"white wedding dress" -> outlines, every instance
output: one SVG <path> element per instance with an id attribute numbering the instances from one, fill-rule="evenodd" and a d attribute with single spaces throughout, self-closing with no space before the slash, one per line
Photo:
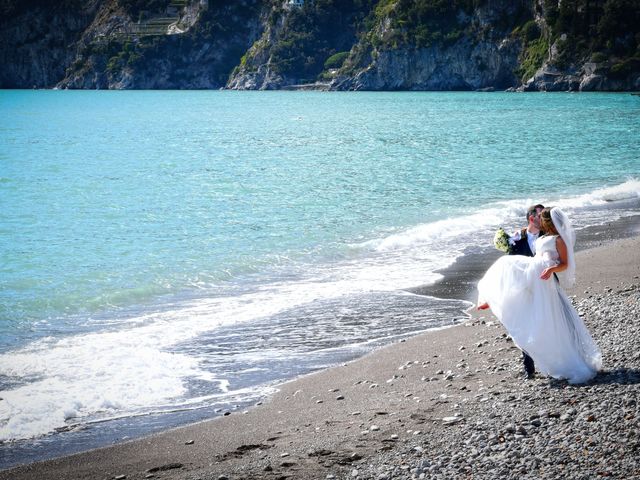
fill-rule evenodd
<path id="1" fill-rule="evenodd" d="M 556 247 L 557 236 L 543 236 L 536 240 L 536 257 L 514 255 L 501 257 L 492 265 L 478 284 L 479 304 L 487 301 L 492 311 L 505 327 L 517 346 L 533 358 L 537 369 L 544 374 L 559 379 L 565 379 L 572 383 L 583 383 L 594 377 L 602 365 L 601 354 L 586 327 L 557 281 L 552 277 L 543 281 L 539 275 L 546 268 L 557 264 L 559 256 Z"/>

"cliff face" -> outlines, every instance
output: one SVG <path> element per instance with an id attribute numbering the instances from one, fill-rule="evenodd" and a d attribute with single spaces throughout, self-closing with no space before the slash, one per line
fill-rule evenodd
<path id="1" fill-rule="evenodd" d="M 519 91 L 583 91 L 587 92 L 596 91 L 640 91 L 640 74 L 637 70 L 640 65 L 639 61 L 635 67 L 636 70 L 620 76 L 611 75 L 611 62 L 588 62 L 570 69 L 561 70 L 546 62 L 526 83 L 518 88 Z"/>
<path id="2" fill-rule="evenodd" d="M 467 11 L 460 9 L 450 12 L 456 17 L 450 28 L 457 33 L 457 38 L 431 41 L 426 46 L 398 45 L 393 41 L 385 41 L 386 37 L 393 39 L 392 25 L 398 12 L 390 10 L 387 15 L 380 18 L 374 36 L 365 37 L 354 50 L 336 79 L 331 84 L 331 88 L 342 90 L 459 90 L 504 89 L 520 85 L 516 73 L 522 46 L 519 38 L 511 33 L 521 19 L 531 18 L 531 13 L 522 2 L 506 1 L 493 1 L 487 6 Z M 504 22 L 504 18 L 511 18 L 513 22 Z M 494 26 L 501 23 L 500 29 Z"/>
<path id="3" fill-rule="evenodd" d="M 640 4 L 631 0 L 565 0 L 561 2 L 538 0 L 534 3 L 537 23 L 541 27 L 542 38 L 549 42 L 538 69 L 530 76 L 523 78 L 519 91 L 623 91 L 640 90 Z"/>
<path id="4" fill-rule="evenodd" d="M 289 84 L 298 83 L 292 79 L 287 79 L 270 63 L 271 47 L 276 44 L 278 34 L 281 30 L 286 19 L 287 11 L 271 7 L 262 12 L 261 23 L 263 27 L 262 36 L 247 51 L 245 55 L 241 58 L 241 62 L 233 71 L 226 86 L 227 88 L 237 90 L 267 90 L 278 89 Z"/>
<path id="5" fill-rule="evenodd" d="M 52 3 L 41 0 L 1 0 L 0 5 L 0 88 L 165 89 L 266 89 L 297 88 L 301 84 L 311 84 L 313 88 L 341 90 L 477 90 L 508 89 L 526 91 L 609 90 L 613 91 L 640 90 L 640 7 L 635 0 L 451 0 L 307 0 L 300 7 L 283 0 L 77 0 L 62 0 Z"/>
<path id="6" fill-rule="evenodd" d="M 273 0 L 265 3 L 261 21 L 264 27 L 262 36 L 248 51 L 230 77 L 227 87 L 234 89 L 276 89 L 303 83 L 312 83 L 318 80 L 328 82 L 331 78 L 323 78 L 326 69 L 325 62 L 339 51 L 346 55 L 357 41 L 357 31 L 378 2 L 374 0 L 307 0 L 302 7 L 293 6 L 282 0 Z"/>
<path id="7" fill-rule="evenodd" d="M 259 13 L 263 3 L 258 0 L 245 0 L 237 2 L 191 1 L 169 18 L 165 10 L 146 14 L 151 17 L 139 23 L 119 0 L 66 1 L 63 8 L 48 7 L 42 2 L 31 0 L 31 5 L 16 12 L 1 25 L 2 59 L 5 67 L 0 75 L 0 88 L 31 88 L 124 89 L 207 89 L 224 87 L 231 71 L 262 30 Z"/>
<path id="8" fill-rule="evenodd" d="M 603 59 L 598 62 L 585 58 L 579 59 L 570 65 L 560 69 L 556 64 L 559 54 L 557 44 L 551 46 L 549 56 L 531 78 L 527 79 L 517 90 L 522 91 L 628 91 L 640 91 L 640 58 L 632 58 L 626 61 L 618 63 L 613 62 L 608 59 Z"/>
<path id="9" fill-rule="evenodd" d="M 97 12 L 101 0 L 91 0 L 86 2 L 65 2 L 52 6 L 36 2 L 26 2 L 29 8 L 7 11 L 0 18 L 0 65 L 0 88 L 44 88 L 53 86 L 64 77 L 66 68 L 73 62 L 75 55 L 75 47 Z"/>
<path id="10" fill-rule="evenodd" d="M 61 88 L 173 89 L 212 89 L 224 87 L 230 72 L 259 33 L 261 27 L 257 13 L 260 8 L 260 1 L 245 0 L 241 2 L 210 2 L 211 6 L 202 2 L 192 2 L 174 18 L 153 17 L 141 26 L 120 9 L 116 1 L 104 7 L 84 36 L 78 48 L 78 58 L 57 86 Z M 158 30 L 165 30 L 166 34 L 158 34 Z"/>
<path id="11" fill-rule="evenodd" d="M 352 76 L 346 76 L 332 81 L 331 88 L 339 90 L 459 90 L 504 89 L 518 85 L 518 80 L 514 72 L 518 65 L 518 56 L 520 52 L 520 46 L 518 42 L 507 39 L 500 42 L 484 42 L 474 43 L 469 39 L 465 39 L 448 48 L 437 47 L 418 49 L 387 50 L 377 53 L 375 61 Z"/>

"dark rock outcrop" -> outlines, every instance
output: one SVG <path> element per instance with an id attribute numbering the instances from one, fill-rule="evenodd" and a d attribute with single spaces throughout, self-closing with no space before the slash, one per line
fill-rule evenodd
<path id="1" fill-rule="evenodd" d="M 360 61 L 352 59 L 347 60 L 347 64 L 351 61 L 356 64 L 347 66 L 347 72 L 332 83 L 332 88 L 340 90 L 472 90 L 505 89 L 518 86 L 520 83 L 516 73 L 522 48 L 520 38 L 511 34 L 522 14 L 532 17 L 528 2 L 500 1 L 488 2 L 485 6 L 475 8 L 470 15 L 462 10 L 457 12 L 458 24 L 454 27 L 465 32 L 456 42 L 438 41 L 427 47 L 419 48 L 403 45 L 393 48 L 384 45 L 384 38 L 388 36 L 392 19 L 382 18 L 374 31 L 382 46 L 373 47 L 369 37 L 353 50 L 352 54 L 359 52 Z M 513 23 L 505 22 L 505 18 L 512 18 Z M 499 29 L 495 24 L 502 24 Z"/>
<path id="2" fill-rule="evenodd" d="M 374 62 L 352 76 L 339 78 L 332 83 L 331 88 L 339 90 L 476 90 L 489 88 L 504 89 L 520 84 L 514 72 L 517 68 L 520 49 L 519 42 L 508 39 L 495 43 L 490 41 L 475 43 L 466 38 L 447 48 L 439 46 L 421 49 L 386 50 L 379 53 Z"/>
<path id="3" fill-rule="evenodd" d="M 521 86 L 518 90 L 527 92 L 538 91 L 582 91 L 586 92 L 597 91 L 640 91 L 640 60 L 637 65 L 633 65 L 626 71 L 616 72 L 610 62 L 606 61 L 598 63 L 589 61 L 577 66 L 573 65 L 561 70 L 553 65 L 554 57 L 554 50 L 552 46 L 550 57 L 536 73 Z"/>

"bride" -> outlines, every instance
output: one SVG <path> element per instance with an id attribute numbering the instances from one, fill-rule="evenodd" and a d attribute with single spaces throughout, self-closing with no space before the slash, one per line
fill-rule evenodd
<path id="1" fill-rule="evenodd" d="M 541 226 L 546 235 L 536 239 L 536 257 L 514 255 L 501 257 L 491 266 L 478 284 L 479 296 L 478 309 L 490 308 L 505 327 L 517 346 L 533 358 L 535 364 L 543 374 L 559 379 L 565 379 L 574 384 L 586 382 L 595 376 L 602 365 L 601 354 L 584 324 L 554 277 L 559 272 L 565 284 L 572 285 L 575 278 L 575 268 L 574 253 L 575 233 L 565 213 L 557 207 L 541 210 Z"/>

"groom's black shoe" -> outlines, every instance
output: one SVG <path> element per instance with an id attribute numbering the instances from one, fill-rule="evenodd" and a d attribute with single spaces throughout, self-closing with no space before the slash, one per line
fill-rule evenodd
<path id="1" fill-rule="evenodd" d="M 525 372 L 525 377 L 526 379 L 530 379 L 534 378 L 535 371 L 535 367 L 533 359 L 525 352 L 523 350 L 523 361 Z"/>

